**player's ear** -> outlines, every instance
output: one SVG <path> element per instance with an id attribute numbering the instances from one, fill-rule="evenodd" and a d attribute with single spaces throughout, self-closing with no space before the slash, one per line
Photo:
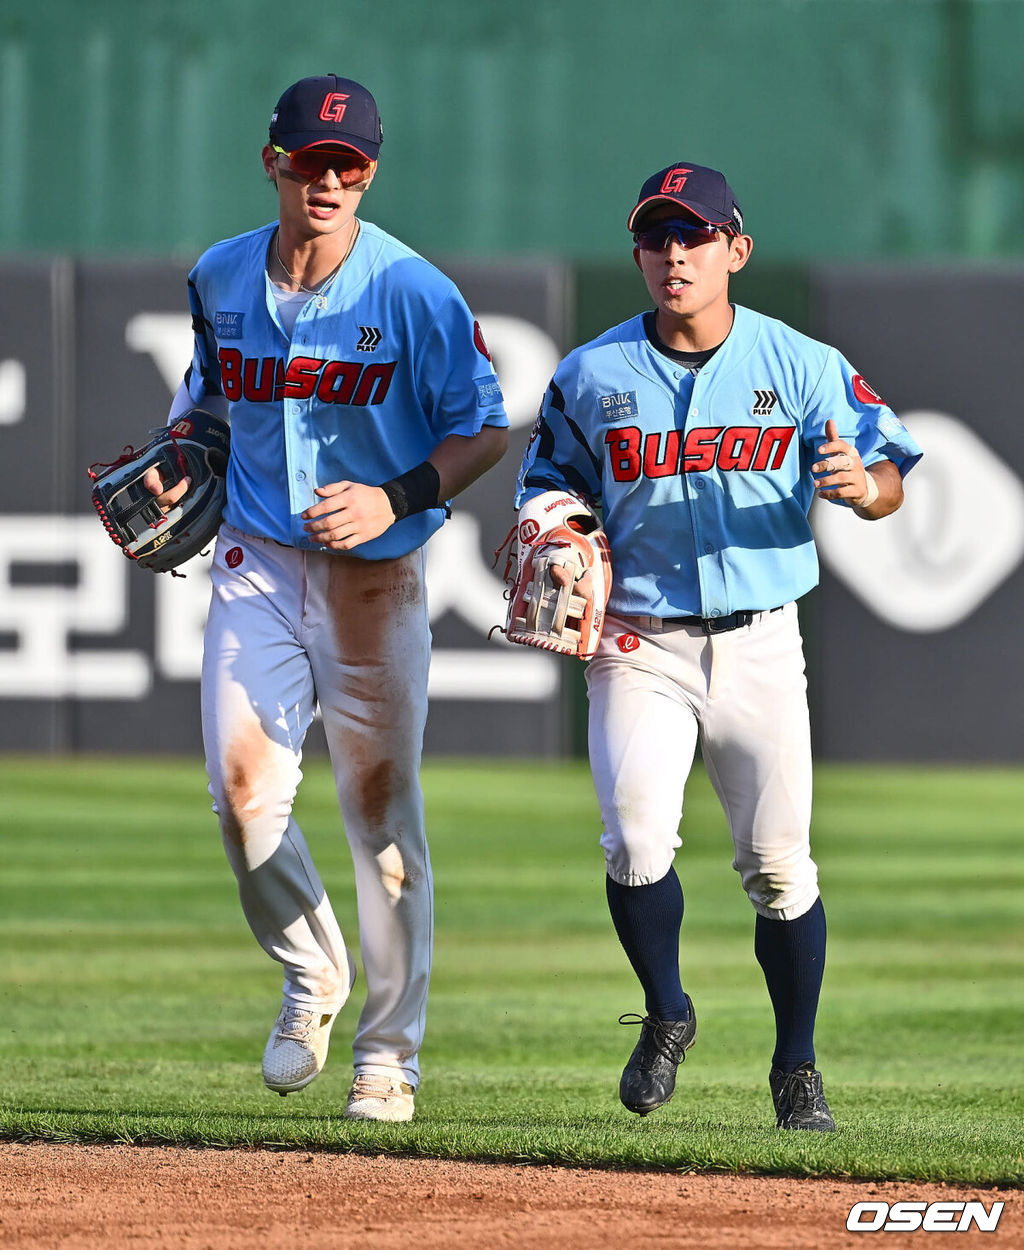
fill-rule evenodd
<path id="1" fill-rule="evenodd" d="M 729 241 L 730 245 L 730 252 L 728 270 L 731 274 L 737 272 L 743 268 L 749 259 L 753 248 L 753 241 L 751 237 L 746 235 L 733 236 Z"/>
<path id="2" fill-rule="evenodd" d="M 638 246 L 634 246 L 633 251 L 633 257 L 636 267 L 642 271 L 642 267 L 640 259 L 640 249 Z"/>
<path id="3" fill-rule="evenodd" d="M 273 147 L 269 144 L 264 146 L 262 153 L 262 162 L 267 178 L 276 185 L 277 163 L 277 153 Z"/>

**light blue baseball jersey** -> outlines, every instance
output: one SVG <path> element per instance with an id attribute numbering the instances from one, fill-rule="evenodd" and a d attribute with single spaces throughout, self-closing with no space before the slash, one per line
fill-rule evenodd
<path id="1" fill-rule="evenodd" d="M 562 361 L 545 396 L 519 474 L 515 506 L 542 491 L 568 489 L 600 508 L 611 549 L 613 584 L 608 610 L 629 615 L 718 617 L 740 610 L 767 610 L 800 597 L 818 582 L 818 566 L 808 514 L 815 491 L 811 465 L 818 460 L 828 418 L 836 420 L 839 437 L 855 445 L 866 465 L 889 458 L 905 476 L 922 452 L 901 422 L 834 348 L 810 339 L 778 321 L 736 305 L 733 328 L 722 346 L 697 374 L 664 353 L 649 338 L 641 314 L 573 351 Z"/>
<path id="2" fill-rule="evenodd" d="M 289 337 L 282 324 L 265 264 L 276 223 L 216 244 L 203 254 L 188 278 L 196 347 L 186 382 L 192 401 L 201 406 L 205 395 L 227 397 L 232 439 L 224 519 L 243 532 L 300 548 L 312 547 L 300 514 L 318 500 L 313 488 L 345 479 L 377 486 L 420 464 L 447 435 L 473 436 L 484 424 L 507 426 L 500 387 L 478 326 L 454 283 L 420 256 L 373 224 L 361 221 L 356 245 L 335 279 L 300 311 Z M 442 525 L 446 510 L 440 507 L 399 520 L 379 537 L 352 550 L 352 554 L 373 559 L 400 556 L 420 546 Z"/>

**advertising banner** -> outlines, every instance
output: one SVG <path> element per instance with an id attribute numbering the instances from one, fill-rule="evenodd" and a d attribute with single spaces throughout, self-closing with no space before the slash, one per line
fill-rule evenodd
<path id="1" fill-rule="evenodd" d="M 185 270 L 171 263 L 5 262 L 0 268 L 0 613 L 0 749 L 193 751 L 200 742 L 198 680 L 209 591 L 208 560 L 197 556 L 177 578 L 133 567 L 110 542 L 90 505 L 89 463 L 115 459 L 125 445 L 142 446 L 152 428 L 164 424 L 170 401 L 192 356 Z M 426 749 L 446 753 L 534 754 L 562 752 L 569 740 L 561 696 L 566 667 L 546 653 L 508 645 L 492 628 L 504 622 L 503 582 L 494 555 L 514 521 L 511 503 L 516 470 L 545 387 L 565 345 L 567 274 L 557 263 L 441 264 L 460 286 L 478 318 L 502 383 L 512 427 L 512 446 L 505 460 L 455 501 L 453 516 L 428 546 L 428 590 L 434 643 Z"/>

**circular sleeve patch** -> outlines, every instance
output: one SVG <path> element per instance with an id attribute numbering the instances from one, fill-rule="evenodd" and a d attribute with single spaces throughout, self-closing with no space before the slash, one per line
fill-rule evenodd
<path id="1" fill-rule="evenodd" d="M 489 361 L 492 359 L 486 344 L 478 321 L 474 321 L 474 343 L 478 351 Z"/>
<path id="2" fill-rule="evenodd" d="M 852 379 L 852 386 L 855 396 L 861 403 L 872 404 L 884 404 L 885 402 L 882 398 L 865 380 L 861 375 L 854 375 Z"/>

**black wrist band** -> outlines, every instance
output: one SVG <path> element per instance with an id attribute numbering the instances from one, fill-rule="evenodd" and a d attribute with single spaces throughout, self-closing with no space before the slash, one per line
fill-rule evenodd
<path id="1" fill-rule="evenodd" d="M 381 488 L 387 495 L 397 522 L 409 515 L 422 512 L 439 506 L 440 476 L 434 465 L 428 461 L 424 461 L 413 469 L 383 484 Z"/>

